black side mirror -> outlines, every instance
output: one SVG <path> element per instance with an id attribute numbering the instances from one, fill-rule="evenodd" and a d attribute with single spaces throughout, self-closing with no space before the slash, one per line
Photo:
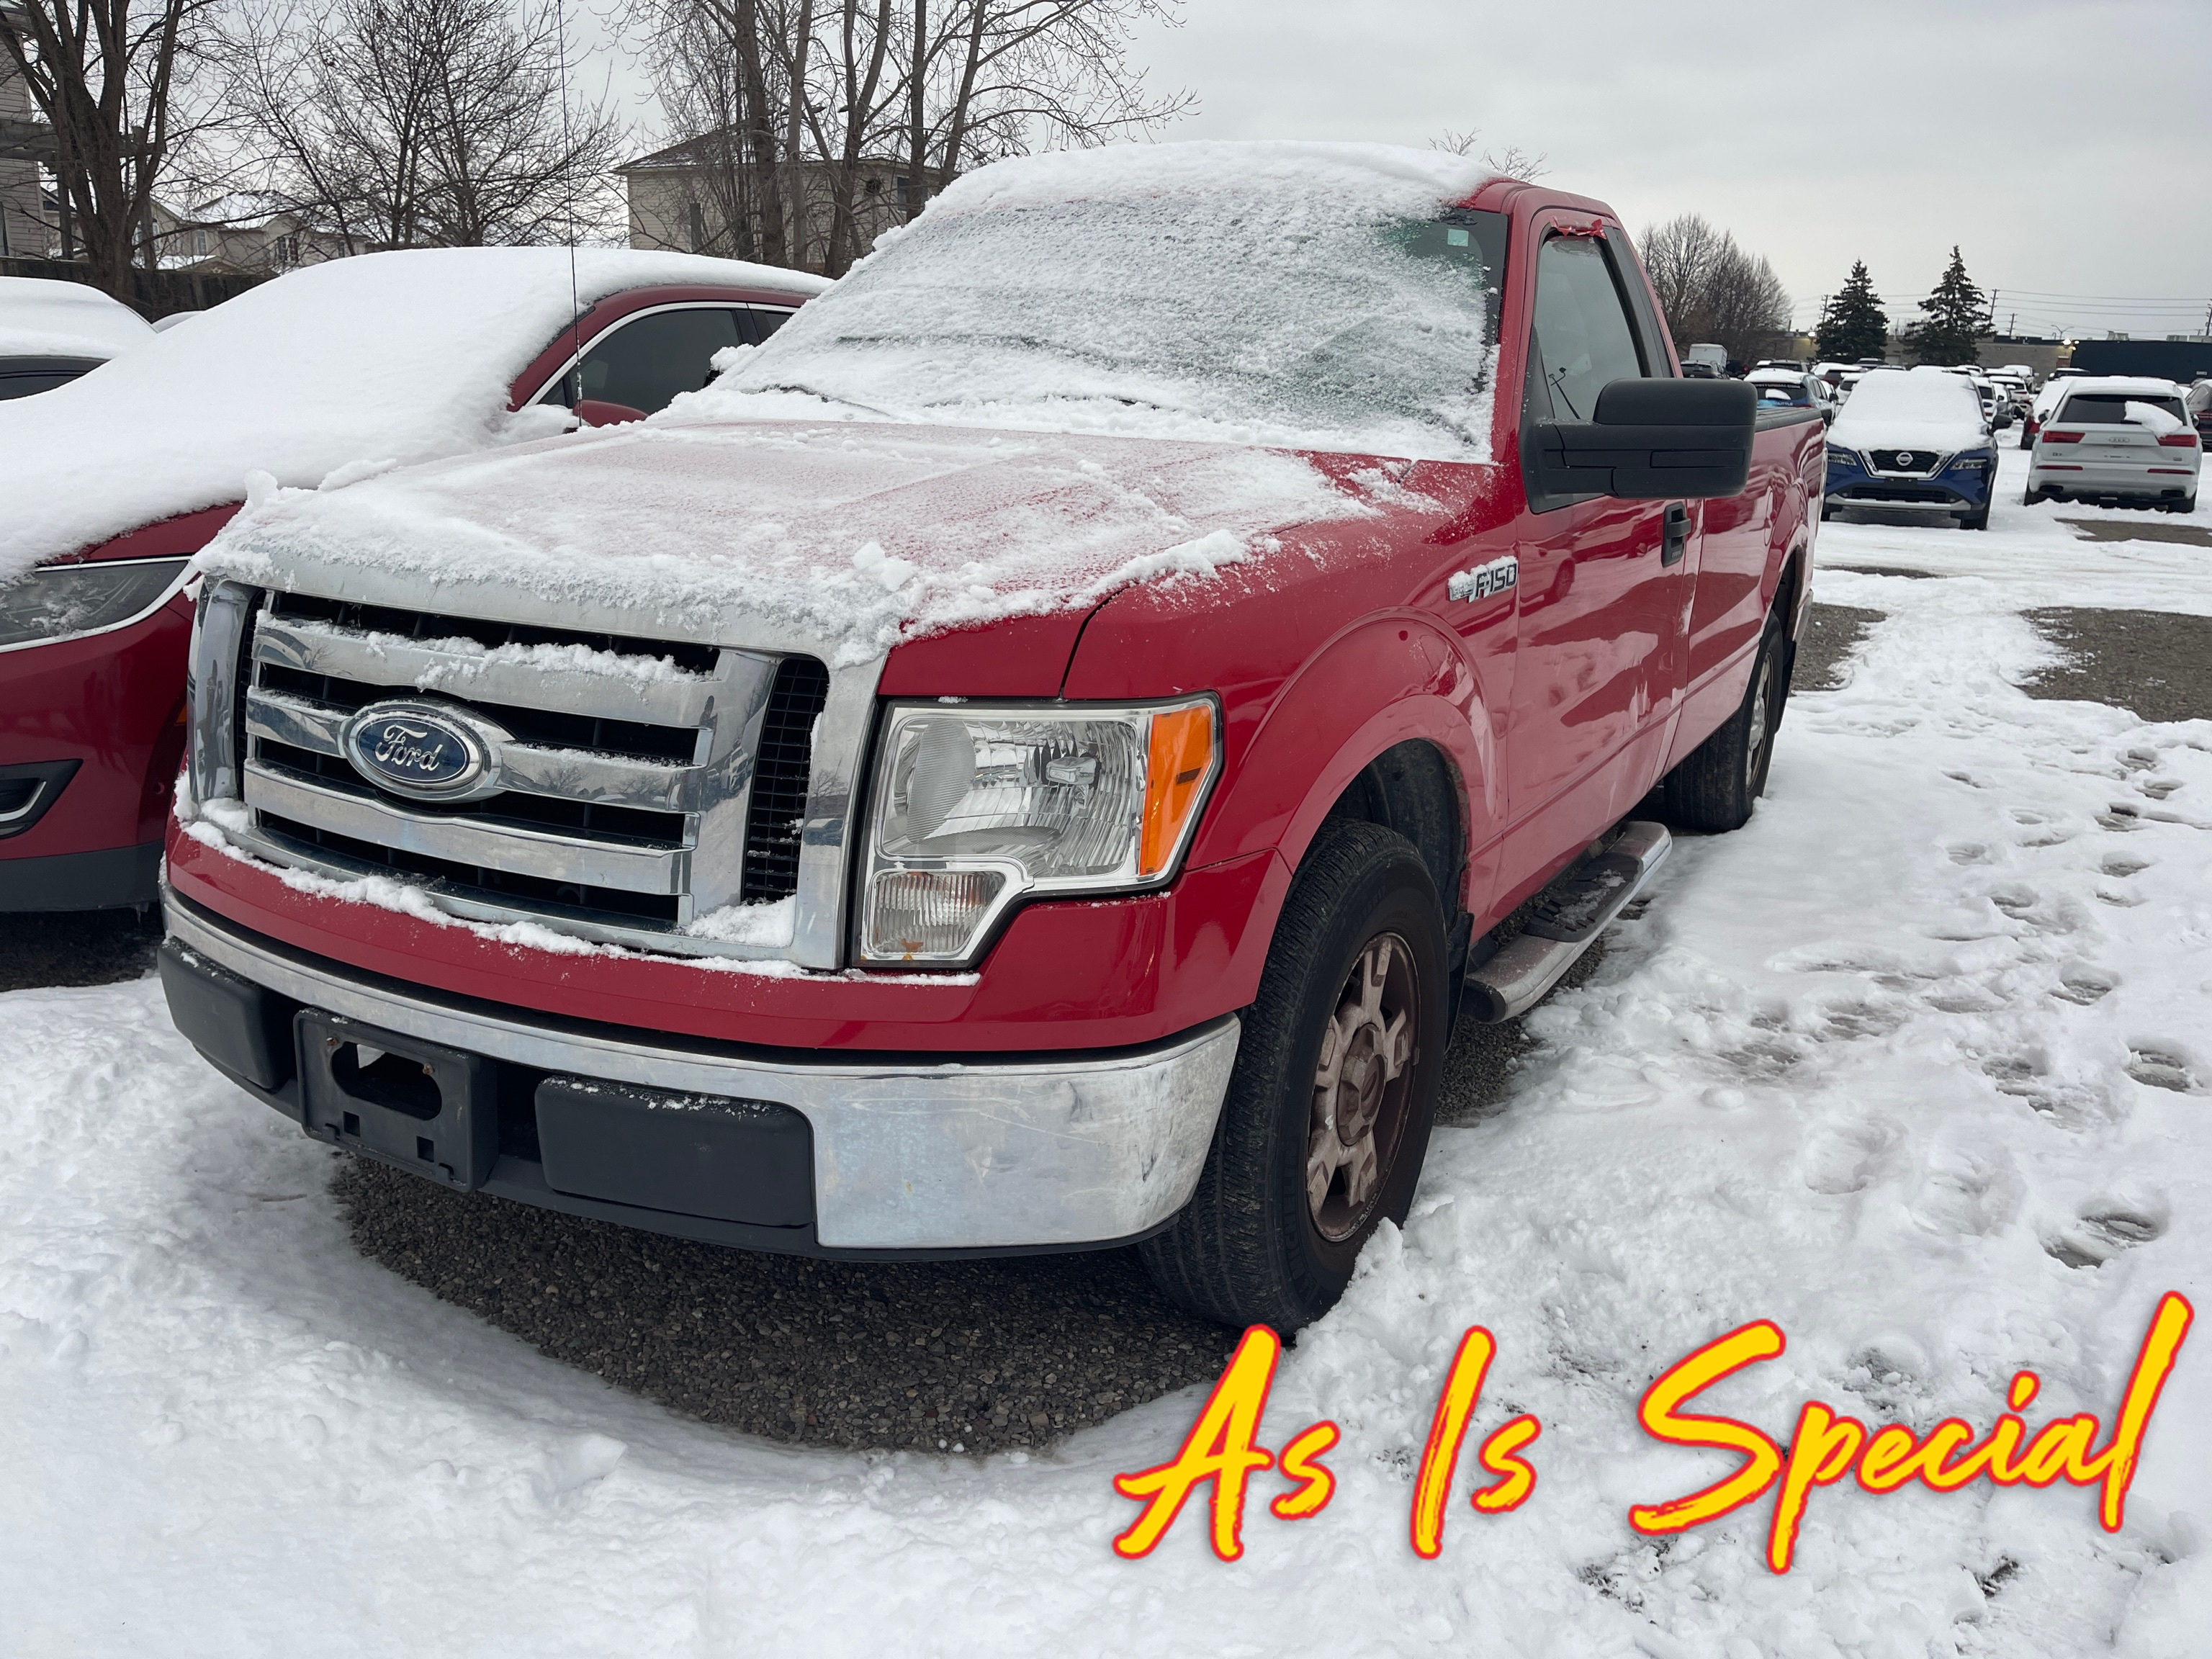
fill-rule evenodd
<path id="1" fill-rule="evenodd" d="M 1598 494 L 1636 501 L 1731 496 L 1746 487 L 1755 426 L 1758 396 L 1748 382 L 1719 380 L 1623 379 L 1603 387 L 1591 422 L 1538 422 L 1532 434 L 1541 489 L 1552 496 Z"/>

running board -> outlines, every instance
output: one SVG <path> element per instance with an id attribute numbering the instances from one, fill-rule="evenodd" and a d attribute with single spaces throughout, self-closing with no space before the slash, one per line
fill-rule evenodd
<path id="1" fill-rule="evenodd" d="M 1666 827 L 1650 822 L 1631 822 L 1607 852 L 1572 870 L 1539 895 L 1523 931 L 1483 963 L 1466 970 L 1460 1012 L 1483 1023 L 1498 1023 L 1522 1014 L 1543 997 L 1637 895 L 1669 854 L 1672 839 Z"/>

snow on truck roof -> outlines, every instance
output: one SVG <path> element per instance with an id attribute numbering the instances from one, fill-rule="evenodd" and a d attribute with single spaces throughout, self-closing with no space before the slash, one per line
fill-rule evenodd
<path id="1" fill-rule="evenodd" d="M 1199 577 L 1271 552 L 1270 530 L 1372 512 L 1288 449 L 1487 460 L 1495 283 L 1478 222 L 1443 222 L 1490 175 L 1454 155 L 1356 145 L 1188 143 L 1081 151 L 1006 161 L 962 178 L 763 346 L 726 352 L 720 378 L 645 422 L 381 477 L 324 495 L 285 490 L 247 509 L 203 556 L 203 566 L 261 581 L 319 568 L 358 586 L 399 581 L 424 605 L 484 611 L 554 604 L 573 617 L 619 613 L 630 629 L 704 637 L 813 639 L 842 661 L 866 660 L 904 637 L 1083 605 L 1153 576 Z"/>
<path id="2" fill-rule="evenodd" d="M 152 340 L 155 331 L 135 312 L 100 290 L 76 282 L 43 278 L 0 276 L 0 357 L 35 356 L 90 358 L 106 361 Z"/>
<path id="3" fill-rule="evenodd" d="M 572 319 L 570 254 L 559 247 L 398 251 L 337 260 L 295 270 L 193 318 L 191 326 L 147 336 L 145 343 L 85 378 L 32 398 L 0 404 L 0 447 L 12 473 L 7 511 L 0 515 L 0 583 L 34 564 L 149 523 L 245 497 L 248 472 L 267 472 L 283 485 L 313 487 L 342 469 L 365 470 L 483 449 L 547 430 L 543 421 L 507 415 L 512 382 Z M 806 274 L 685 254 L 580 249 L 575 257 L 576 295 L 585 306 L 628 289 L 663 283 L 765 289 L 805 298 L 828 284 Z"/>
<path id="4" fill-rule="evenodd" d="M 1981 399 L 1970 380 L 1947 369 L 1923 366 L 1906 371 L 1869 373 L 1862 379 L 1828 433 L 1830 441 L 1840 447 L 1893 446 L 1956 449 L 1986 441 Z"/>

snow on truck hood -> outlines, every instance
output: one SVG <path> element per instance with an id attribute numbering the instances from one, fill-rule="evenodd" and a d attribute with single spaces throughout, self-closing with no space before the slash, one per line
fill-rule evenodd
<path id="1" fill-rule="evenodd" d="M 1090 604 L 1135 580 L 1203 577 L 1270 550 L 1272 530 L 1372 512 L 1297 457 L 1240 447 L 1095 436 L 820 422 L 627 425 L 413 469 L 328 491 L 280 490 L 247 507 L 200 556 L 203 569 L 258 584 L 320 583 L 355 595 L 397 591 L 414 607 L 727 642 L 806 641 L 848 663 L 866 661 L 905 638 Z"/>
<path id="2" fill-rule="evenodd" d="M 1919 448 L 1951 452 L 1987 445 L 1990 441 L 1984 424 L 1980 400 L 1972 384 L 1961 376 L 1939 368 L 1921 367 L 1905 371 L 1881 371 L 1866 374 L 1828 431 L 1828 442 L 1846 448 L 1887 447 Z"/>
<path id="3" fill-rule="evenodd" d="M 572 318 L 571 266 L 563 248 L 421 250 L 365 255 L 307 267 L 254 289 L 148 342 L 86 377 L 36 397 L 0 403 L 0 454 L 7 457 L 8 489 L 0 521 L 0 584 L 36 563 L 162 519 L 241 499 L 249 471 L 268 472 L 280 485 L 314 486 L 341 468 L 363 469 L 476 451 L 546 430 L 507 415 L 511 384 Z M 586 307 L 621 290 L 656 283 L 764 288 L 810 295 L 827 284 L 805 274 L 684 254 L 585 249 L 575 255 L 575 295 Z"/>

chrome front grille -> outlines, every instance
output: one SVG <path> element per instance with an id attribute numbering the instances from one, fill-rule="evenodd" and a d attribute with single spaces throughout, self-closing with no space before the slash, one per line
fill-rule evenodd
<path id="1" fill-rule="evenodd" d="M 678 945 L 690 924 L 732 905 L 784 899 L 799 888 L 801 830 L 812 781 L 812 732 L 830 686 L 829 672 L 816 658 L 485 620 L 273 592 L 252 603 L 239 633 L 236 793 L 248 810 L 258 851 L 341 875 L 382 873 L 426 888 L 458 915 L 498 919 L 533 916 L 586 936 L 629 939 L 645 933 Z M 357 710 L 400 697 L 430 701 L 494 724 L 510 738 L 497 746 L 495 792 L 454 804 L 401 797 L 365 775 L 347 756 L 342 734 Z"/>

